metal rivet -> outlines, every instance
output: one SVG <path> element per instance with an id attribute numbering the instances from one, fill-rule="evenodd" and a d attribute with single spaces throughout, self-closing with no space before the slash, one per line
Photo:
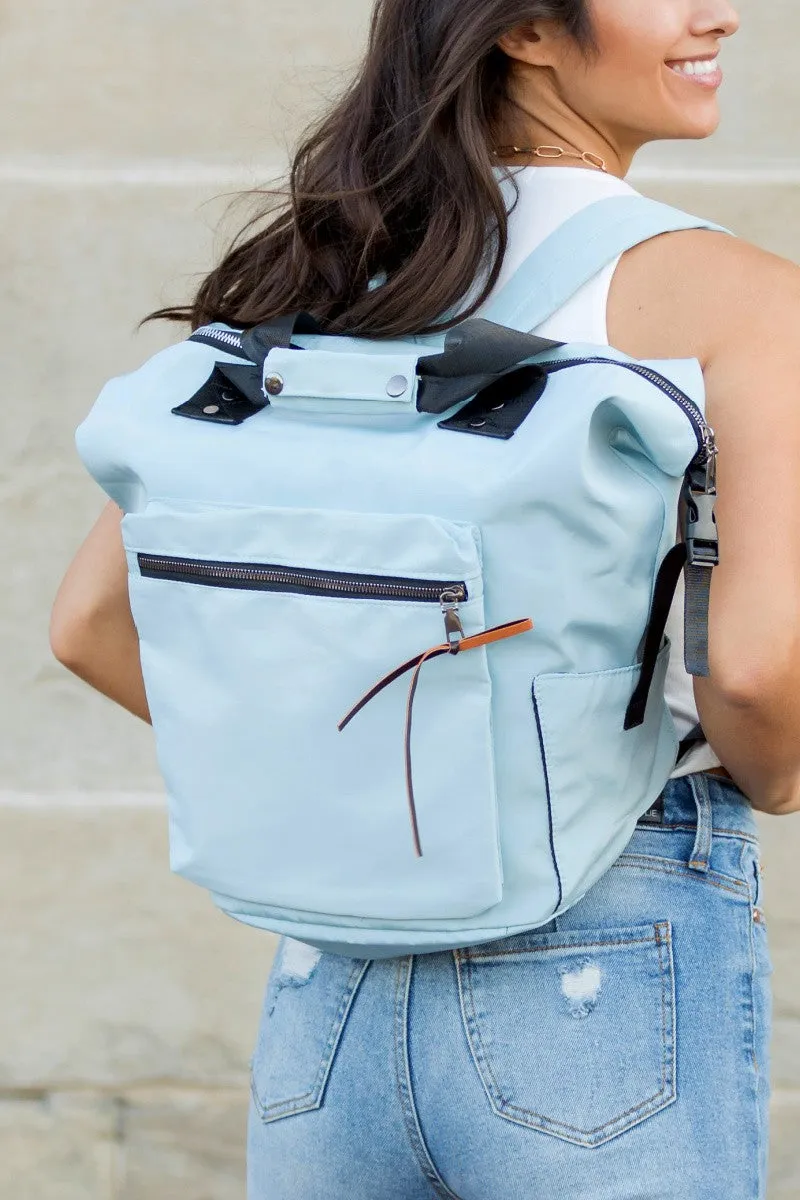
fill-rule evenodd
<path id="1" fill-rule="evenodd" d="M 208 415 L 214 415 L 220 412 L 220 406 L 216 405 L 208 405 L 203 408 L 203 412 Z"/>
<path id="2" fill-rule="evenodd" d="M 486 425 L 486 420 L 480 420 L 478 421 L 470 421 L 469 424 L 471 428 L 480 428 Z"/>
<path id="3" fill-rule="evenodd" d="M 503 402 L 498 405 L 493 407 L 492 407 L 491 411 L 495 412 L 498 411 L 502 410 L 505 406 L 505 402 Z"/>
<path id="4" fill-rule="evenodd" d="M 273 395 L 279 395 L 283 390 L 285 381 L 281 375 L 277 374 L 270 374 L 265 377 L 264 385 L 268 394 Z"/>
<path id="5" fill-rule="evenodd" d="M 404 376 L 400 375 L 396 375 L 389 380 L 386 389 L 388 395 L 392 397 L 398 397 L 403 395 L 408 389 L 408 379 Z"/>

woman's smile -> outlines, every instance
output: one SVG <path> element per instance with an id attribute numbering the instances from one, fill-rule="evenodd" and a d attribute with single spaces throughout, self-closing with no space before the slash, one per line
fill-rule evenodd
<path id="1" fill-rule="evenodd" d="M 723 73 L 718 64 L 718 55 L 706 58 L 675 60 L 665 63 L 670 71 L 687 81 L 713 91 L 720 86 L 723 80 Z"/>

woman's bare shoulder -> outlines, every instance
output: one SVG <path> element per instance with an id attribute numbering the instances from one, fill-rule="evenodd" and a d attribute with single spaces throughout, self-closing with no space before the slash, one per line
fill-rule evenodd
<path id="1" fill-rule="evenodd" d="M 697 357 L 704 364 L 739 331 L 754 327 L 767 330 L 774 321 L 784 327 L 788 308 L 800 323 L 800 266 L 742 239 L 709 230 L 686 230 L 659 235 L 623 255 L 612 282 L 608 305 L 608 328 L 610 345 L 638 358 Z"/>

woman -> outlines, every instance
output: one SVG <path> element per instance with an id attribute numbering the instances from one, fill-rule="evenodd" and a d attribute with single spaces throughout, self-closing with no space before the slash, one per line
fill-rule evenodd
<path id="1" fill-rule="evenodd" d="M 461 1198 L 465 1200 L 644 1200 L 754 1200 L 766 1191 L 771 1000 L 755 809 L 776 815 L 800 811 L 800 618 L 795 589 L 800 572 L 800 412 L 796 403 L 800 274 L 793 264 L 718 232 L 683 231 L 658 236 L 622 256 L 536 331 L 556 339 L 609 344 L 636 358 L 697 358 L 704 369 L 709 417 L 720 446 L 718 520 L 724 552 L 711 595 L 711 677 L 693 679 L 683 670 L 680 593 L 668 629 L 674 644 L 667 695 L 681 737 L 701 722 L 707 739 L 681 759 L 658 804 L 642 818 L 623 856 L 581 902 L 544 928 L 464 950 L 368 962 L 318 952 L 283 938 L 269 982 L 254 1060 L 249 1146 L 250 1200 Z M 293 173 L 294 201 L 261 232 L 250 232 L 207 279 L 191 308 L 161 314 L 200 325 L 213 319 L 249 327 L 281 313 L 308 310 L 332 331 L 390 337 L 432 330 L 442 314 L 461 304 L 460 318 L 478 313 L 533 248 L 567 217 L 603 197 L 632 192 L 625 178 L 638 148 L 655 139 L 705 139 L 719 125 L 717 53 L 739 24 L 729 0 L 593 0 L 379 0 L 364 66 L 346 94 L 299 150 Z M 59 591 L 52 622 L 53 651 L 72 671 L 143 719 L 149 720 L 115 506 L 109 506 L 83 546 Z M 587 950 L 620 945 L 634 921 L 669 925 L 659 1028 L 641 1019 L 640 991 L 649 985 L 620 952 L 603 972 Z M 587 961 L 578 971 L 559 965 L 559 950 L 586 946 Z M 497 256 L 482 276 L 487 229 L 497 233 Z"/>

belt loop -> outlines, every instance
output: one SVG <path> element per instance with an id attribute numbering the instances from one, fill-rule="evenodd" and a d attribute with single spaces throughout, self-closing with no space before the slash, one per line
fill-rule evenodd
<path id="1" fill-rule="evenodd" d="M 712 804 L 706 775 L 702 772 L 694 772 L 687 776 L 697 808 L 697 834 L 691 858 L 688 865 L 694 870 L 705 872 L 709 871 L 713 834 Z"/>

